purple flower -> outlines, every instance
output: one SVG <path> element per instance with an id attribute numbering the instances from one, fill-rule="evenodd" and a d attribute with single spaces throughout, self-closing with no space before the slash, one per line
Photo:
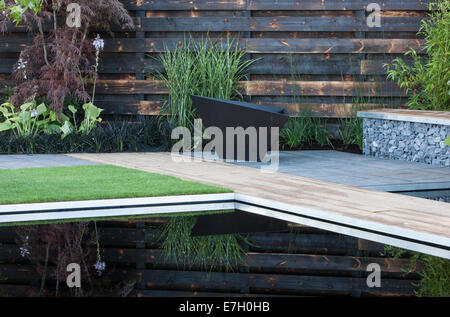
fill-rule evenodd
<path id="1" fill-rule="evenodd" d="M 100 38 L 100 36 L 98 33 L 97 36 L 93 42 L 93 45 L 97 51 L 99 51 L 103 49 L 104 47 L 104 40 Z"/>
<path id="2" fill-rule="evenodd" d="M 101 276 L 103 271 L 104 271 L 106 267 L 106 263 L 105 262 L 97 261 L 97 262 L 94 266 L 94 267 L 96 270 L 99 276 Z"/>
<path id="3" fill-rule="evenodd" d="M 26 256 L 30 255 L 30 253 L 28 249 L 24 247 L 20 247 L 20 253 L 22 257 L 26 257 Z"/>
<path id="4" fill-rule="evenodd" d="M 31 118 L 37 117 L 38 114 L 36 109 L 33 109 L 31 113 Z"/>

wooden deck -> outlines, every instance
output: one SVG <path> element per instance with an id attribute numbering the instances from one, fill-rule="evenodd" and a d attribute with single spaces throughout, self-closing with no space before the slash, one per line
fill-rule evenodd
<path id="1" fill-rule="evenodd" d="M 377 110 L 362 111 L 358 112 L 358 116 L 363 118 L 376 119 L 381 119 L 399 121 L 406 121 L 431 124 L 450 125 L 450 111 L 426 111 L 418 110 L 396 109 L 375 109 Z"/>
<path id="2" fill-rule="evenodd" d="M 122 154 L 74 154 L 70 156 L 98 163 L 108 164 L 179 177 L 179 178 L 233 189 L 236 194 L 236 206 L 240 210 L 261 214 L 318 228 L 369 240 L 388 244 L 450 259 L 450 209 L 448 204 L 440 202 L 365 189 L 280 173 L 263 173 L 259 169 L 203 160 L 184 162 L 175 162 L 169 153 L 124 153 Z M 175 158 L 181 159 L 181 155 Z"/>

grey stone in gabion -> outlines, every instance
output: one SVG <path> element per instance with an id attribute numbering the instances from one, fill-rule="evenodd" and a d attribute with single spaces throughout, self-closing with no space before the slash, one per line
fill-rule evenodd
<path id="1" fill-rule="evenodd" d="M 384 158 L 398 159 L 425 163 L 444 166 L 450 166 L 450 148 L 444 144 L 444 140 L 450 135 L 450 126 L 435 125 L 431 124 L 372 119 L 365 118 L 364 121 L 364 135 L 363 148 L 365 154 L 377 157 Z"/>

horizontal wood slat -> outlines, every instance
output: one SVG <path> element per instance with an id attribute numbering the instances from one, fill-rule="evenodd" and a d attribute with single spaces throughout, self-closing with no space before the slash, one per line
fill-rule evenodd
<path id="1" fill-rule="evenodd" d="M 347 54 L 326 56 L 325 54 L 299 54 L 288 56 L 281 54 L 262 54 L 255 56 L 261 58 L 247 70 L 252 75 L 287 75 L 291 76 L 294 73 L 300 80 L 303 75 L 340 75 L 344 74 L 359 75 L 384 75 L 386 72 L 383 65 L 392 61 L 387 58 L 380 60 L 357 60 L 349 61 L 351 56 Z M 142 61 L 143 67 L 139 67 L 127 54 L 123 54 L 112 57 L 106 56 L 101 58 L 100 63 L 100 74 L 124 74 L 137 73 L 150 74 L 158 72 L 164 72 L 162 65 L 156 60 L 152 58 L 147 58 Z M 0 65 L 0 73 L 10 73 L 18 59 L 12 58 L 5 58 Z"/>
<path id="2" fill-rule="evenodd" d="M 175 290 L 205 291 L 240 292 L 244 283 L 251 292 L 262 293 L 295 294 L 338 295 L 351 295 L 354 290 L 361 291 L 362 295 L 380 296 L 387 293 L 394 294 L 397 296 L 412 296 L 414 289 L 412 285 L 413 280 L 399 280 L 383 279 L 384 284 L 382 289 L 367 287 L 366 278 L 311 276 L 260 274 L 256 274 L 240 273 L 239 275 L 231 273 L 207 272 L 191 272 L 156 270 L 121 270 L 114 273 L 115 276 L 123 278 L 124 277 L 135 278 L 139 281 L 145 281 L 147 288 L 152 289 L 164 288 Z"/>
<path id="3" fill-rule="evenodd" d="M 376 94 L 378 96 L 405 96 L 403 92 L 393 84 L 389 83 L 367 82 L 323 81 L 246 81 L 240 83 L 242 91 L 245 95 L 256 96 L 270 96 L 274 95 L 297 96 L 309 96 L 313 95 L 332 96 L 372 96 Z M 159 94 L 164 95 L 168 93 L 162 82 L 153 80 L 102 80 L 98 82 L 97 90 L 101 94 Z"/>
<path id="4" fill-rule="evenodd" d="M 134 18 L 135 26 L 134 30 L 140 32 L 203 32 L 207 31 L 212 32 L 244 32 L 248 31 L 257 32 L 329 32 L 417 32 L 420 26 L 420 22 L 423 17 L 383 17 L 381 27 L 368 27 L 366 20 L 362 20 L 355 17 L 203 17 L 199 18 L 191 17 L 152 17 L 150 18 Z M 19 33 L 28 32 L 27 28 L 23 26 L 16 26 L 12 24 L 7 28 L 11 32 L 15 32 Z M 117 27 L 113 27 L 114 32 L 134 31 Z M 52 24 L 46 24 L 43 29 L 47 31 L 52 29 Z"/>
<path id="5" fill-rule="evenodd" d="M 328 10 L 359 10 L 367 8 L 367 1 L 359 0 L 324 0 L 320 1 L 314 0 L 304 0 L 300 1 L 286 0 L 187 0 L 178 0 L 174 1 L 160 0 L 125 0 L 124 3 L 126 8 L 130 10 Z M 432 0 L 386 0 L 377 2 L 385 10 L 427 10 L 429 4 Z"/>
<path id="6" fill-rule="evenodd" d="M 424 55 L 421 49 L 424 42 L 415 35 L 423 18 L 427 17 L 429 5 L 433 0 L 386 0 L 377 2 L 382 8 L 381 27 L 371 28 L 366 24 L 368 1 L 358 0 L 128 0 L 123 0 L 124 6 L 132 12 L 136 26 L 134 30 L 126 30 L 113 25 L 114 37 L 105 36 L 105 48 L 102 53 L 99 71 L 103 80 L 99 85 L 96 101 L 109 114 L 158 114 L 168 91 L 157 82 L 141 80 L 146 75 L 164 71 L 161 64 L 155 59 L 159 54 L 180 46 L 186 37 L 203 38 L 209 31 L 211 37 L 225 47 L 227 43 L 223 38 L 230 35 L 240 48 L 248 50 L 250 58 L 260 59 L 248 69 L 249 81 L 242 84 L 244 94 L 256 97 L 255 102 L 273 104 L 295 111 L 299 109 L 299 102 L 293 99 L 300 95 L 310 99 L 301 101 L 306 108 L 326 117 L 339 117 L 351 113 L 353 98 L 365 97 L 385 98 L 390 100 L 371 100 L 366 102 L 397 105 L 405 103 L 405 96 L 394 83 L 387 80 L 385 65 L 412 48 Z M 4 87 L 20 52 L 33 38 L 25 34 L 26 28 L 12 25 L 7 34 L 0 34 L 0 87 Z M 43 27 L 47 30 L 53 29 L 50 24 Z"/>
<path id="7" fill-rule="evenodd" d="M 263 253 L 257 253 L 251 252 L 244 259 L 245 266 L 252 272 L 264 273 L 265 272 L 277 273 L 316 274 L 347 274 L 356 272 L 360 272 L 366 274 L 366 268 L 371 263 L 378 263 L 385 277 L 394 275 L 400 277 L 405 274 L 404 269 L 410 265 L 411 259 L 383 259 L 372 257 L 338 256 L 327 255 L 329 256 L 297 254 Z M 108 262 L 117 263 L 128 263 L 133 262 L 146 263 L 154 267 L 173 269 L 184 267 L 189 264 L 173 258 L 167 258 L 161 250 L 155 249 L 148 249 L 142 250 L 109 248 L 105 250 L 104 255 Z M 423 268 L 420 262 L 417 267 L 413 267 L 411 273 L 418 272 Z"/>
<path id="8" fill-rule="evenodd" d="M 359 31 L 372 32 L 388 31 L 403 32 L 417 32 L 420 26 L 421 17 L 394 17 L 384 18 L 380 28 L 369 27 L 365 20 L 362 21 L 352 17 L 258 17 L 251 18 L 241 17 L 226 17 L 222 18 L 218 17 L 208 17 L 206 18 L 145 18 L 137 21 L 137 30 L 144 31 L 201 32 L 206 30 L 212 32 L 217 32 L 228 31 L 232 32 L 257 31 L 271 31 L 314 32 L 355 32 Z"/>
<path id="9" fill-rule="evenodd" d="M 238 44 L 242 49 L 246 49 L 250 53 L 269 53 L 288 54 L 292 53 L 303 54 L 360 54 L 364 53 L 369 54 L 403 54 L 412 48 L 419 51 L 423 41 L 414 39 L 325 39 L 321 38 L 313 39 L 291 39 L 253 38 L 251 39 L 240 39 Z M 169 38 L 165 39 L 131 39 L 111 39 L 105 41 L 105 52 L 114 53 L 159 53 L 174 49 L 180 46 L 183 42 L 183 40 Z M 26 46 L 27 42 L 19 39 L 7 39 L 0 37 L 0 53 L 15 53 L 19 52 Z"/>

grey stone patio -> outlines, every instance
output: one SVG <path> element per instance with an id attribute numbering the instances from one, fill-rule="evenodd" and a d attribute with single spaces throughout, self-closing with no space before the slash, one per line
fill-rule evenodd
<path id="1" fill-rule="evenodd" d="M 419 163 L 383 159 L 360 155 L 333 151 L 297 151 L 295 152 L 280 152 L 280 163 L 279 172 L 353 186 L 384 191 L 404 191 L 435 190 L 450 189 L 450 168 L 435 166 Z M 235 164 L 244 165 L 254 167 L 260 167 L 262 163 L 252 163 L 240 162 Z"/>
<path id="2" fill-rule="evenodd" d="M 62 155 L 55 155 L 51 154 L 49 155 L 0 155 L 0 169 L 13 169 L 36 168 L 67 166 L 97 165 L 91 162 Z"/>

